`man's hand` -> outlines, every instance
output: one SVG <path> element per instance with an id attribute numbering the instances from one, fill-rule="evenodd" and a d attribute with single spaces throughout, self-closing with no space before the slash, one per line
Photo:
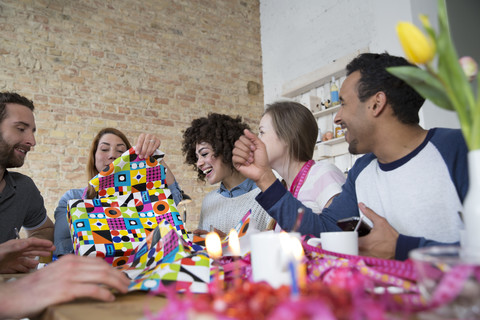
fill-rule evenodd
<path id="1" fill-rule="evenodd" d="M 0 285 L 0 301 L 2 301 L 2 308 L 0 308 L 0 318 L 22 318 L 37 314 L 48 306 L 65 302 L 80 298 L 91 298 L 103 301 L 111 301 L 115 299 L 112 289 L 122 293 L 127 292 L 130 281 L 125 274 L 110 265 L 100 258 L 69 255 L 65 255 L 58 260 L 49 264 L 43 268 L 17 280 Z"/>
<path id="2" fill-rule="evenodd" d="M 387 259 L 393 259 L 395 256 L 396 245 L 399 235 L 397 231 L 388 223 L 386 219 L 378 215 L 372 210 L 370 208 L 366 207 L 364 203 L 359 203 L 359 208 L 364 215 L 373 222 L 373 227 L 368 235 L 359 238 L 359 250 L 361 255 L 370 256 Z"/>
<path id="3" fill-rule="evenodd" d="M 244 129 L 244 135 L 239 138 L 235 143 L 232 160 L 234 167 L 245 176 L 253 180 L 256 184 L 263 192 L 275 182 L 276 178 L 270 166 L 265 145 L 260 139 L 248 130 Z"/>
<path id="4" fill-rule="evenodd" d="M 151 134 L 147 134 L 143 133 L 138 137 L 135 147 L 136 153 L 138 154 L 140 159 L 146 159 L 153 155 L 154 152 L 159 148 L 161 144 L 161 140 Z"/>
<path id="5" fill-rule="evenodd" d="M 210 232 L 205 230 L 199 229 L 197 229 L 192 232 L 192 233 L 197 236 L 207 235 Z M 214 229 L 213 231 L 217 233 L 221 239 L 225 238 L 226 236 L 226 234 L 220 230 L 219 230 L 215 228 Z"/>
<path id="6" fill-rule="evenodd" d="M 14 239 L 0 244 L 0 273 L 25 273 L 37 267 L 38 261 L 34 258 L 39 257 L 49 257 L 55 249 L 55 247 L 51 241 L 32 237 L 33 238 L 21 239 Z"/>

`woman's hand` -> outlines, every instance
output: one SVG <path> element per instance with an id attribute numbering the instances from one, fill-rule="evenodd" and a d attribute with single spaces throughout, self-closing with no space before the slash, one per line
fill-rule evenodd
<path id="1" fill-rule="evenodd" d="M 155 136 L 151 134 L 146 133 L 142 133 L 138 138 L 136 143 L 135 146 L 136 153 L 137 153 L 140 159 L 144 159 L 148 158 L 153 155 L 154 152 L 159 148 L 161 144 L 161 140 L 159 139 Z"/>

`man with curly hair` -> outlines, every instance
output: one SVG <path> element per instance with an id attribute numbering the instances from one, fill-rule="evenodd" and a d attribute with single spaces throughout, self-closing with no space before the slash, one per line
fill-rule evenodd
<path id="1" fill-rule="evenodd" d="M 210 226 L 214 227 L 221 236 L 225 236 L 243 217 L 248 211 L 252 210 L 251 220 L 257 229 L 263 230 L 267 227 L 270 217 L 265 211 L 255 200 L 260 191 L 252 180 L 248 179 L 235 169 L 232 162 L 232 152 L 235 142 L 249 126 L 238 116 L 234 118 L 224 114 L 211 113 L 206 117 L 197 118 L 193 120 L 190 127 L 186 129 L 183 135 L 182 151 L 185 156 L 186 164 L 191 164 L 198 173 L 198 180 L 207 181 L 212 185 L 220 183 L 219 188 L 207 194 L 203 200 L 198 230 L 193 231 L 194 234 L 204 234 L 210 231 Z"/>

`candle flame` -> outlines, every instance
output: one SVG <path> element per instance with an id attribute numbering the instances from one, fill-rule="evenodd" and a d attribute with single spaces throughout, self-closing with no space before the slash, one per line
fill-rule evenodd
<path id="1" fill-rule="evenodd" d="M 303 259 L 304 253 L 302 245 L 299 239 L 295 237 L 291 237 L 291 241 L 290 243 L 291 247 L 291 251 L 293 255 L 297 261 L 301 261 Z"/>
<path id="2" fill-rule="evenodd" d="M 235 229 L 231 229 L 229 236 L 228 244 L 231 252 L 234 256 L 241 256 L 240 245 L 237 231 Z"/>
<path id="3" fill-rule="evenodd" d="M 209 232 L 206 237 L 205 243 L 206 245 L 206 249 L 208 253 L 211 258 L 216 259 L 220 258 L 222 256 L 222 252 L 221 241 L 219 235 L 215 232 Z"/>

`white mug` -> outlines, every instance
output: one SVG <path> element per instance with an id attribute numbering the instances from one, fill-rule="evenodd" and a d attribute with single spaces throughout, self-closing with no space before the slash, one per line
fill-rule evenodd
<path id="1" fill-rule="evenodd" d="M 358 233 L 355 231 L 340 231 L 336 232 L 323 232 L 320 234 L 320 238 L 312 238 L 307 241 L 307 244 L 314 246 L 317 246 L 318 244 L 322 244 L 322 249 L 328 251 L 344 254 L 353 255 L 358 255 Z"/>
<path id="2" fill-rule="evenodd" d="M 291 275 L 287 263 L 288 260 L 287 253 L 282 246 L 282 235 L 279 233 L 275 233 L 271 231 L 255 233 L 250 236 L 251 255 L 252 277 L 254 282 L 265 281 L 275 288 L 277 288 L 283 285 L 291 285 Z M 299 234 L 289 234 L 289 236 L 299 237 Z"/>

